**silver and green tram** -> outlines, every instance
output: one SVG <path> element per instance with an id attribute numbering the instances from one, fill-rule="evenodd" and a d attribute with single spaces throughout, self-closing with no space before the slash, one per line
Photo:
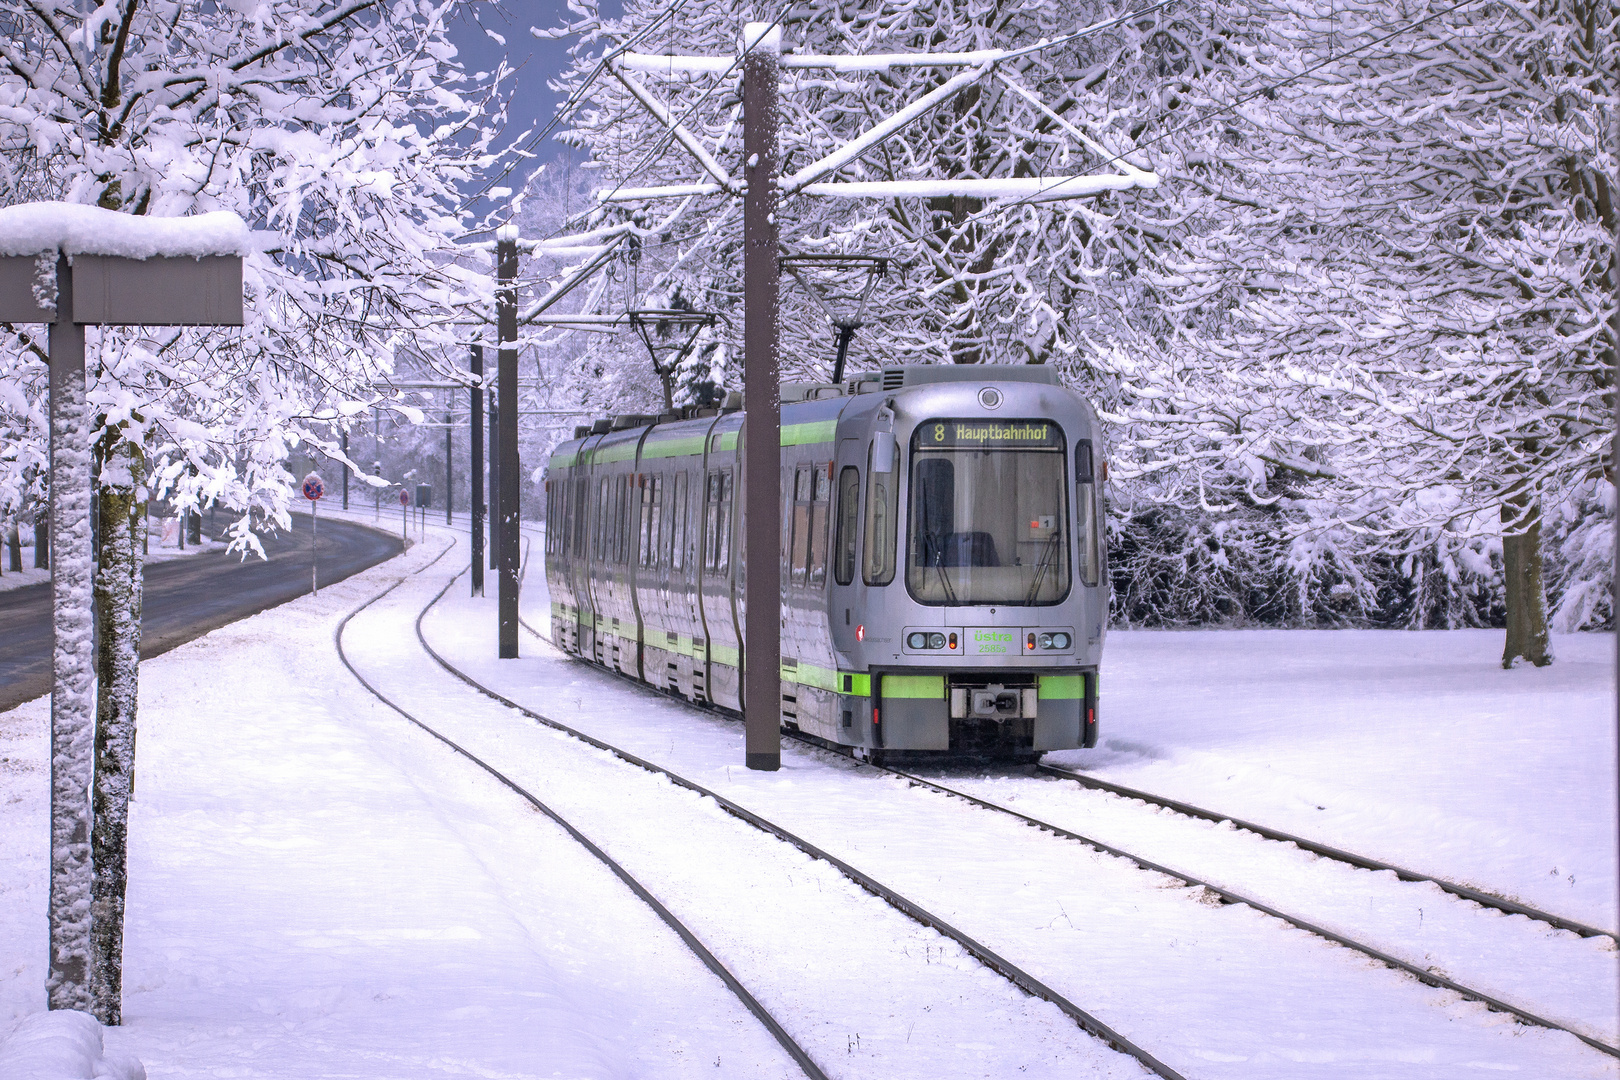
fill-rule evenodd
<path id="1" fill-rule="evenodd" d="M 780 719 L 784 727 L 867 757 L 907 751 L 1018 758 L 1096 744 L 1098 675 L 1107 608 L 1098 424 L 1092 407 L 1042 366 L 940 366 L 894 367 L 838 385 L 784 386 L 781 429 L 782 559 Z M 555 450 L 546 473 L 548 578 L 553 642 L 566 651 L 696 703 L 741 711 L 744 618 L 739 444 L 744 413 L 724 408 L 601 420 Z"/>

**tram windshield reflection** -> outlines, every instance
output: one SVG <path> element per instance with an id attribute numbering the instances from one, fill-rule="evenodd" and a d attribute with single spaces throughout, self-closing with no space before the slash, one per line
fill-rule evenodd
<path id="1" fill-rule="evenodd" d="M 929 605 L 1048 605 L 1060 602 L 1069 593 L 1071 549 L 1065 469 L 1065 437 L 1058 425 L 1042 419 L 989 421 L 979 418 L 928 420 L 913 434 L 906 583 L 915 600 Z"/>

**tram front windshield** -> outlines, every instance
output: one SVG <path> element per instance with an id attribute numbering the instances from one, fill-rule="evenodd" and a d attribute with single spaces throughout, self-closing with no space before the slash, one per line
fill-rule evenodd
<path id="1" fill-rule="evenodd" d="M 1057 425 L 1047 420 L 942 419 L 925 421 L 913 435 L 906 581 L 909 592 L 920 603 L 935 605 L 1050 605 L 1065 599 L 1070 587 L 1070 546 L 1065 477 L 1065 439 Z"/>

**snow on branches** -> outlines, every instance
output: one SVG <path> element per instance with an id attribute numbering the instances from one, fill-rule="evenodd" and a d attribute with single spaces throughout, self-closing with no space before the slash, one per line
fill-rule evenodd
<path id="1" fill-rule="evenodd" d="M 365 397 L 367 386 L 388 370 L 397 344 L 450 336 L 447 313 L 485 287 L 479 275 L 441 254 L 461 233 L 456 182 L 470 178 L 491 159 L 494 77 L 477 84 L 460 72 L 444 29 L 456 3 L 384 4 L 369 0 L 275 0 L 255 6 L 135 3 L 96 7 L 55 0 L 0 0 L 0 206 L 55 199 L 153 219 L 188 218 L 231 210 L 253 230 L 245 271 L 248 325 L 239 333 L 106 331 L 92 335 L 91 399 L 99 414 L 127 419 L 124 437 L 142 441 L 150 457 L 152 494 L 191 505 L 216 499 L 245 512 L 237 543 L 256 548 L 245 511 L 283 521 L 294 478 L 280 465 L 289 448 L 311 439 L 325 446 L 340 403 Z"/>

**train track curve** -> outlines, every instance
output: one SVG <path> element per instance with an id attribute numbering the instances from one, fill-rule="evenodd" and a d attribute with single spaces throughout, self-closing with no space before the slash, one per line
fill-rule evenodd
<path id="1" fill-rule="evenodd" d="M 680 774 L 534 710 L 482 684 L 432 648 L 422 630 L 422 621 L 458 578 L 451 579 L 420 612 L 414 625 L 420 645 L 444 670 L 479 693 L 544 726 L 560 732 L 712 801 L 732 816 L 784 842 L 813 859 L 826 863 L 852 882 L 916 922 L 956 942 L 975 959 L 1025 993 L 1053 1004 L 1084 1031 L 1113 1049 L 1131 1057 L 1163 1080 L 1188 1080 L 1180 1072 L 1016 964 L 872 876 L 778 824 L 715 791 Z M 545 639 L 524 621 L 525 630 Z"/>
<path id="2" fill-rule="evenodd" d="M 354 666 L 343 647 L 343 631 L 354 618 L 398 588 L 408 579 L 402 577 L 345 615 L 334 631 L 334 641 L 341 663 L 367 692 L 400 716 L 496 780 L 558 826 L 612 872 L 638 898 L 654 911 L 691 951 L 709 969 L 776 1040 L 810 1080 L 828 1080 L 825 1072 L 757 999 L 674 913 L 616 860 L 560 814 L 500 770 L 404 708 L 378 688 Z M 412 573 L 418 575 L 439 561 L 454 548 L 454 541 L 442 553 Z M 435 603 L 459 577 L 459 573 L 434 598 Z"/>

